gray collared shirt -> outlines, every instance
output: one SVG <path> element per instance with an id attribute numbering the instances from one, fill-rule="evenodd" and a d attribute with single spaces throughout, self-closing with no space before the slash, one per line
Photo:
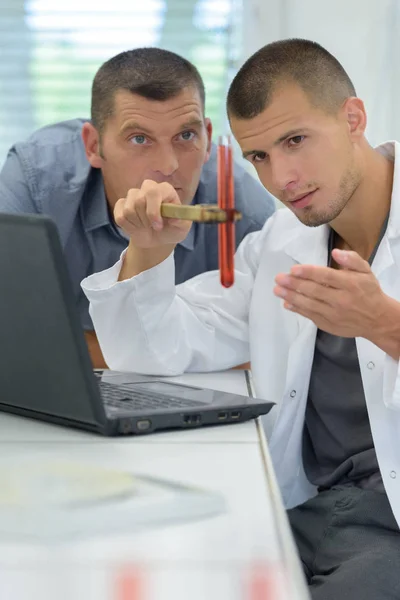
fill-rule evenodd
<path id="1" fill-rule="evenodd" d="M 105 195 L 101 171 L 91 167 L 86 158 L 80 131 L 85 119 L 75 119 L 46 127 L 32 134 L 26 142 L 18 143 L 11 148 L 0 175 L 0 211 L 17 214 L 24 213 L 44 214 L 50 216 L 57 225 L 83 327 L 88 330 L 94 329 L 88 311 L 88 302 L 79 284 L 85 277 L 108 268 L 114 264 L 127 245 L 127 239 L 115 225 L 111 217 Z M 193 224 L 187 238 L 178 245 L 175 251 L 176 283 L 180 283 L 200 273 L 218 268 L 217 225 Z M 261 229 L 268 217 L 273 213 L 275 206 L 273 198 L 260 184 L 241 167 L 235 163 L 234 175 L 235 183 L 235 206 L 244 216 L 236 225 L 236 245 L 240 242 L 247 233 Z M 210 159 L 203 168 L 199 185 L 193 203 L 217 204 L 217 169 L 216 148 L 213 147 Z"/>
<path id="2" fill-rule="evenodd" d="M 305 472 L 310 482 L 323 489 L 339 485 L 356 485 L 363 488 L 383 492 L 384 488 L 375 451 L 366 403 L 357 350 L 355 338 L 342 338 L 318 329 L 306 410 L 303 440 L 303 460 Z M 387 217 L 381 231 L 379 239 L 369 259 L 371 265 L 385 233 L 388 221 Z M 328 248 L 328 266 L 330 266 L 331 254 L 334 244 L 335 232 L 331 229 Z"/>

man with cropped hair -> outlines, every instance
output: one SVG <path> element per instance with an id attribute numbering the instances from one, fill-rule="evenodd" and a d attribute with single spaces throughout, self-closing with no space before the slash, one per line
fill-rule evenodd
<path id="1" fill-rule="evenodd" d="M 230 125 L 246 159 L 253 164 L 264 187 L 284 204 L 259 232 L 252 233 L 241 242 L 235 257 L 235 285 L 227 290 L 220 287 L 217 273 L 202 274 L 174 288 L 171 251 L 188 230 L 185 222 L 173 229 L 160 215 L 160 204 L 171 189 L 132 189 L 115 207 L 115 220 L 131 236 L 127 251 L 111 270 L 93 275 L 82 283 L 106 358 L 113 368 L 152 374 L 175 375 L 187 371 L 226 369 L 250 359 L 256 394 L 278 404 L 264 420 L 273 463 L 313 600 L 388 600 L 400 597 L 400 302 L 400 144 L 391 141 L 373 149 L 366 139 L 366 111 L 342 65 L 316 42 L 294 39 L 270 43 L 248 59 L 231 83 L 227 103 Z"/>
<path id="2" fill-rule="evenodd" d="M 76 301 L 94 367 L 101 367 L 105 365 L 88 310 L 88 302 L 80 286 L 81 280 L 92 273 L 111 267 L 127 247 L 129 238 L 113 219 L 114 208 L 119 198 L 126 196 L 130 188 L 141 186 L 146 180 L 172 186 L 183 204 L 215 204 L 217 200 L 217 160 L 215 147 L 212 143 L 212 123 L 205 115 L 205 87 L 198 71 L 189 61 L 174 53 L 158 48 L 139 48 L 121 53 L 105 62 L 96 73 L 92 84 L 91 120 L 75 119 L 46 127 L 34 133 L 26 142 L 18 143 L 11 149 L 0 175 L 0 211 L 11 213 L 40 213 L 52 217 L 58 228 L 74 291 Z M 218 268 L 217 227 L 196 223 L 177 246 L 174 254 L 176 283 L 180 283 L 195 275 Z M 239 165 L 235 165 L 234 176 L 236 203 L 244 218 L 236 223 L 236 238 L 237 244 L 250 232 L 260 229 L 274 210 L 274 200 L 253 177 Z"/>

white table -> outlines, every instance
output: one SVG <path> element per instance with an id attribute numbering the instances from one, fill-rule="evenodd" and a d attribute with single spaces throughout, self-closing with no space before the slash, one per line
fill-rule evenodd
<path id="1" fill-rule="evenodd" d="M 211 518 L 149 529 L 138 534 L 112 535 L 77 541 L 52 549 L 17 543 L 0 543 L 0 597 L 9 600 L 76 600 L 285 600 L 305 600 L 309 597 L 281 501 L 264 436 L 259 422 L 253 421 L 241 424 L 155 434 L 149 436 L 107 439 L 99 436 L 0 413 L 0 452 L 3 457 L 23 454 L 37 460 L 50 455 L 65 456 L 69 459 L 179 481 L 223 493 L 227 504 L 226 512 Z M 243 371 L 232 371 L 218 374 L 186 375 L 176 380 L 247 394 Z"/>

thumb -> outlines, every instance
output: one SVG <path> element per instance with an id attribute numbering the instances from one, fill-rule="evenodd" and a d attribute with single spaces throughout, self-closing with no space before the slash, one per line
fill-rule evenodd
<path id="1" fill-rule="evenodd" d="M 362 258 L 359 254 L 353 251 L 334 249 L 332 252 L 332 256 L 335 261 L 340 265 L 346 269 L 362 273 L 369 273 L 371 270 L 369 263 Z"/>

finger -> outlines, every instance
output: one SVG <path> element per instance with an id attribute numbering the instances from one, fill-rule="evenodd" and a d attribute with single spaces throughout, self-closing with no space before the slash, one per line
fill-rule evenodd
<path id="1" fill-rule="evenodd" d="M 166 202 L 174 204 L 181 205 L 182 203 L 176 190 L 169 183 L 165 182 L 160 184 L 162 195 L 162 203 Z M 169 227 L 174 227 L 182 229 L 182 228 L 187 226 L 187 224 L 191 225 L 192 223 L 185 220 L 174 218 L 165 218 L 163 223 L 167 223 Z"/>
<path id="2" fill-rule="evenodd" d="M 120 227 L 122 227 L 123 220 L 123 204 L 125 199 L 121 197 L 116 203 L 114 207 L 113 214 L 114 220 L 116 224 Z"/>
<path id="3" fill-rule="evenodd" d="M 348 271 L 335 269 L 328 267 L 324 267 L 313 265 L 294 265 L 290 271 L 290 275 L 301 279 L 313 281 L 321 285 L 339 289 L 350 289 L 352 285 L 353 280 Z"/>
<path id="4" fill-rule="evenodd" d="M 164 182 L 160 184 L 159 185 L 162 190 L 163 196 L 163 202 L 167 202 L 176 204 L 180 205 L 182 203 L 177 192 L 173 186 L 167 182 Z"/>
<path id="5" fill-rule="evenodd" d="M 141 192 L 143 200 L 143 210 L 145 214 L 143 217 L 149 225 L 151 227 L 156 230 L 161 230 L 163 227 L 163 220 L 161 215 L 160 208 L 163 199 L 162 192 L 160 188 L 160 184 L 150 180 L 145 180 L 141 187 Z"/>
<path id="6" fill-rule="evenodd" d="M 347 251 L 336 249 L 332 250 L 332 256 L 337 263 L 342 266 L 348 270 L 350 270 L 362 273 L 367 273 L 371 272 L 371 268 L 368 262 L 362 258 L 359 254 L 353 251 Z"/>
<path id="7" fill-rule="evenodd" d="M 124 208 L 124 212 L 126 219 L 130 222 L 135 224 L 135 226 L 145 229 L 151 228 L 151 224 L 147 216 L 147 201 L 145 196 L 141 190 L 135 189 L 128 190 Z"/>
<path id="8" fill-rule="evenodd" d="M 283 299 L 285 307 L 291 307 L 296 310 L 299 309 L 308 313 L 315 313 L 316 315 L 325 316 L 329 310 L 330 313 L 333 309 L 326 303 L 317 299 L 308 297 L 291 290 L 290 290 L 276 286 L 273 291 L 275 295 Z"/>
<path id="9" fill-rule="evenodd" d="M 114 208 L 114 219 L 117 225 L 121 228 L 129 233 L 132 227 L 141 228 L 142 226 L 141 222 L 136 212 L 128 211 L 126 203 L 126 198 L 120 198 L 117 202 Z"/>
<path id="10" fill-rule="evenodd" d="M 145 180 L 142 185 L 141 190 L 143 192 L 146 199 L 146 206 L 147 218 L 154 229 L 163 229 L 164 221 L 161 215 L 160 207 L 163 202 L 180 203 L 179 197 L 175 189 L 169 183 L 165 182 L 158 184 L 149 180 Z"/>
<path id="11" fill-rule="evenodd" d="M 278 286 L 287 292 L 292 291 L 303 295 L 326 303 L 330 305 L 334 305 L 338 299 L 339 290 L 335 288 L 321 284 L 312 280 L 308 280 L 284 274 L 278 274 L 275 279 Z"/>

